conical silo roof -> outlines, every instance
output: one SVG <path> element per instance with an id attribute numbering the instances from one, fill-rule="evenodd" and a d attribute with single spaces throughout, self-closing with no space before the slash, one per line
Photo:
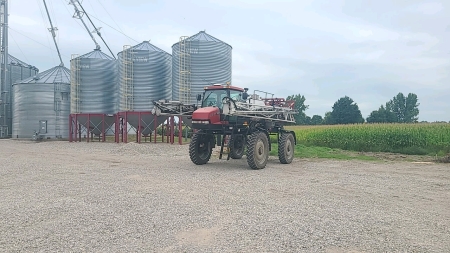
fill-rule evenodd
<path id="1" fill-rule="evenodd" d="M 200 32 L 187 38 L 187 41 L 193 41 L 210 42 L 214 42 L 223 43 L 231 47 L 228 43 L 222 41 L 208 34 L 204 31 L 200 31 Z M 175 45 L 176 45 L 180 42 L 176 42 L 172 47 Z"/>
<path id="2" fill-rule="evenodd" d="M 8 55 L 8 64 L 20 64 L 22 65 L 27 66 L 30 65 L 26 63 L 11 55 Z"/>
<path id="3" fill-rule="evenodd" d="M 165 52 L 165 51 L 155 46 L 148 41 L 143 41 L 143 42 L 136 45 L 132 47 L 132 49 L 143 50 L 154 51 Z"/>
<path id="4" fill-rule="evenodd" d="M 70 83 L 70 70 L 67 68 L 63 66 L 57 66 L 42 72 L 33 77 L 28 78 L 21 81 L 19 82 L 22 83 L 49 83 L 47 84 L 56 83 Z"/>
<path id="5" fill-rule="evenodd" d="M 169 53 L 159 48 L 152 44 L 148 41 L 144 41 L 136 45 L 131 47 L 130 49 L 133 50 L 140 50 L 152 52 L 158 52 L 165 53 L 169 55 L 170 55 Z M 122 54 L 123 51 L 122 51 L 117 54 Z"/>
<path id="6" fill-rule="evenodd" d="M 115 60 L 112 57 L 104 53 L 100 50 L 98 49 L 94 49 L 94 50 L 90 52 L 85 54 L 78 57 L 76 58 L 85 58 L 98 59 Z"/>
<path id="7" fill-rule="evenodd" d="M 26 63 L 15 57 L 11 55 L 8 55 L 8 64 L 17 65 L 23 66 L 24 67 L 33 68 L 37 71 L 39 71 L 36 67 Z"/>

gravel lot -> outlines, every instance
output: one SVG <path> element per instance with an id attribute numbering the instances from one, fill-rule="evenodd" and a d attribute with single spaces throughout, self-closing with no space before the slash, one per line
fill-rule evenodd
<path id="1" fill-rule="evenodd" d="M 0 252 L 242 252 L 450 252 L 450 165 L 402 162 L 371 162 L 299 159 L 288 165 L 282 165 L 272 156 L 265 170 L 255 171 L 249 169 L 245 160 L 219 161 L 215 156 L 208 165 L 196 166 L 191 163 L 187 154 L 187 145 L 151 144 L 78 143 L 58 142 L 35 143 L 26 141 L 0 140 Z"/>

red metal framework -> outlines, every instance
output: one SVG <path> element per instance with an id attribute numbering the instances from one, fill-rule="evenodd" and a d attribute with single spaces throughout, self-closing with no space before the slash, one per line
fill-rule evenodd
<path id="1" fill-rule="evenodd" d="M 92 141 L 94 140 L 94 136 L 98 136 L 98 141 L 105 142 L 107 133 L 112 131 L 112 134 L 115 134 L 113 126 L 115 122 L 116 116 L 115 114 L 86 113 L 85 113 L 78 114 L 69 114 L 69 142 L 81 142 L 83 138 L 88 142 Z"/>
<path id="2" fill-rule="evenodd" d="M 158 127 L 161 126 L 161 142 L 165 142 L 173 144 L 175 143 L 175 129 L 176 125 L 175 120 L 176 116 L 178 119 L 178 142 L 181 146 L 183 144 L 182 137 L 182 117 L 173 115 L 162 115 L 158 116 L 148 111 L 125 111 L 116 113 L 115 136 L 115 140 L 118 144 L 119 142 L 128 143 L 128 134 L 133 129 L 136 133 L 136 143 L 142 143 L 142 136 L 145 142 L 148 137 L 150 142 L 157 143 Z"/>

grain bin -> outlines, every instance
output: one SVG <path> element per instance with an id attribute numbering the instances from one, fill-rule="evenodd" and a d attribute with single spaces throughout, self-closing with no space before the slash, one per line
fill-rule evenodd
<path id="1" fill-rule="evenodd" d="M 119 111 L 150 111 L 153 107 L 153 101 L 163 99 L 171 99 L 172 58 L 170 54 L 155 46 L 146 41 L 132 47 L 125 46 L 123 51 L 118 53 L 119 83 Z"/>
<path id="2" fill-rule="evenodd" d="M 14 101 L 12 127 L 13 127 L 12 138 L 31 138 L 35 131 L 45 138 L 68 138 L 68 126 L 67 122 L 70 111 L 70 70 L 62 66 L 56 66 L 37 75 L 13 84 Z"/>
<path id="3" fill-rule="evenodd" d="M 105 54 L 98 49 L 96 49 L 91 52 L 81 56 L 73 55 L 70 62 L 71 66 L 71 106 L 70 113 L 93 113 L 112 114 L 117 111 L 117 76 L 116 61 L 111 57 Z"/>
<path id="4" fill-rule="evenodd" d="M 134 46 L 124 46 L 124 50 L 118 53 L 119 83 L 119 110 L 122 112 L 150 112 L 153 108 L 153 101 L 157 100 L 166 99 L 171 100 L 172 96 L 171 86 L 172 70 L 172 59 L 171 55 L 147 41 L 143 42 Z M 137 130 L 141 124 L 140 132 L 147 136 L 154 128 L 154 118 L 147 115 L 141 118 L 141 123 L 139 123 L 139 117 L 134 113 L 127 113 L 127 122 Z M 167 117 L 161 116 L 158 120 L 160 125 Z"/>
<path id="5" fill-rule="evenodd" d="M 0 138 L 11 137 L 12 131 L 12 108 L 14 103 L 13 98 L 12 89 L 12 85 L 17 82 L 27 78 L 35 76 L 39 71 L 36 67 L 26 63 L 22 61 L 11 55 L 8 55 L 8 60 L 6 80 L 5 84 L 2 84 L 0 88 Z"/>
<path id="6" fill-rule="evenodd" d="M 172 70 L 173 100 L 191 104 L 196 104 L 196 95 L 203 92 L 204 86 L 219 83 L 223 84 L 227 82 L 231 82 L 232 74 L 232 47 L 226 43 L 210 35 L 203 31 L 202 31 L 177 43 L 172 46 Z"/>

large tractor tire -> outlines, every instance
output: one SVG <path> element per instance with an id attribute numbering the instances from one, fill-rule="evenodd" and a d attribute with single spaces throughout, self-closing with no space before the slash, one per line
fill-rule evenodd
<path id="1" fill-rule="evenodd" d="M 202 135 L 200 131 L 198 132 L 193 134 L 189 147 L 189 152 L 190 158 L 193 163 L 197 165 L 202 165 L 207 163 L 210 159 L 212 152 L 212 141 L 214 141 L 210 139 L 214 137 L 211 135 L 203 134 Z"/>
<path id="2" fill-rule="evenodd" d="M 266 133 L 262 132 L 254 132 L 248 137 L 247 142 L 247 162 L 251 169 L 257 170 L 265 168 L 268 160 L 269 154 L 269 144 L 268 139 Z"/>
<path id="3" fill-rule="evenodd" d="M 282 133 L 279 138 L 278 143 L 278 155 L 279 159 L 282 164 L 290 164 L 292 161 L 294 157 L 294 153 L 295 145 L 294 147 L 295 142 L 294 137 L 292 133 Z"/>
<path id="4" fill-rule="evenodd" d="M 238 134 L 240 135 L 234 135 L 230 140 L 229 146 L 230 148 L 230 157 L 233 159 L 241 159 L 244 154 L 245 148 L 245 140 L 244 135 Z"/>

